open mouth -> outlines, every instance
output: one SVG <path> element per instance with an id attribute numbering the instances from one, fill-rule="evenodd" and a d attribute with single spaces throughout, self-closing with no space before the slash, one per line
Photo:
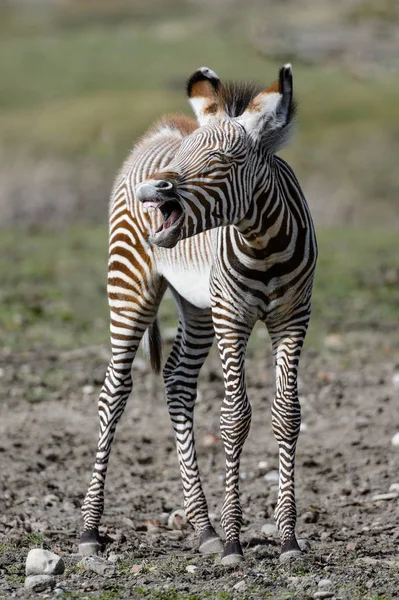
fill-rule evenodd
<path id="1" fill-rule="evenodd" d="M 143 207 L 145 212 L 150 212 L 158 209 L 162 215 L 162 222 L 159 228 L 150 236 L 150 240 L 157 245 L 164 245 L 162 241 L 170 237 L 176 238 L 176 240 L 170 239 L 174 246 L 180 236 L 180 229 L 177 228 L 182 222 L 184 218 L 184 212 L 180 203 L 176 200 L 170 199 L 172 200 L 160 201 L 147 201 L 143 202 Z M 178 235 L 170 236 L 173 232 Z"/>

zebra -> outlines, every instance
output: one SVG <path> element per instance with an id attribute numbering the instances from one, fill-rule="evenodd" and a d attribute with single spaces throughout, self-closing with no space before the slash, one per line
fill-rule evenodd
<path id="1" fill-rule="evenodd" d="M 187 83 L 187 97 L 197 120 L 181 115 L 169 115 L 154 124 L 134 148 L 116 178 L 110 199 L 108 291 L 112 355 L 99 398 L 99 435 L 93 475 L 82 508 L 84 524 L 79 547 L 80 554 L 97 553 L 101 548 L 99 526 L 104 507 L 104 484 L 113 437 L 132 387 L 131 366 L 142 338 L 147 340 L 152 368 L 159 373 L 161 366 L 161 344 L 157 312 L 166 288 L 171 290 L 180 312 L 177 335 L 163 370 L 167 404 L 174 431 L 182 481 L 185 513 L 197 532 L 200 553 L 222 553 L 221 564 L 234 566 L 244 559 L 240 538 L 242 515 L 239 494 L 239 469 L 241 453 L 251 425 L 251 407 L 246 390 L 244 363 L 248 339 L 256 321 L 264 321 L 270 334 L 275 367 L 276 393 L 272 406 L 272 428 L 279 448 L 279 487 L 275 517 L 281 540 L 280 560 L 301 555 L 295 532 L 296 508 L 294 481 L 295 453 L 301 418 L 297 387 L 298 365 L 310 315 L 312 287 L 317 256 L 317 245 L 311 215 L 300 186 L 290 166 L 275 153 L 288 142 L 295 113 L 291 64 L 280 67 L 278 81 L 266 88 L 247 83 L 222 82 L 212 70 L 204 66 L 193 73 Z M 211 524 L 196 457 L 193 422 L 198 375 L 215 338 L 222 363 L 225 392 L 221 407 L 220 426 L 226 461 L 224 501 L 220 518 L 225 536 L 224 544 Z"/>

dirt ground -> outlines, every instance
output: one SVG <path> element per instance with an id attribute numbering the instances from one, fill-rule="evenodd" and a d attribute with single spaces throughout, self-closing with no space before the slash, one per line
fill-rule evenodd
<path id="1" fill-rule="evenodd" d="M 250 398 L 253 406 L 252 428 L 243 453 L 241 472 L 241 492 L 244 515 L 242 538 L 246 560 L 238 568 L 224 568 L 218 565 L 218 556 L 204 557 L 195 552 L 195 541 L 192 531 L 170 530 L 165 522 L 172 511 L 182 507 L 182 494 L 172 431 L 167 414 L 161 378 L 153 376 L 146 362 L 138 357 L 134 369 L 135 388 L 117 432 L 108 473 L 103 531 L 115 540 L 107 546 L 104 557 L 113 561 L 113 572 L 103 577 L 78 566 L 77 544 L 81 523 L 80 508 L 89 480 L 94 457 L 97 429 L 96 398 L 108 360 L 108 348 L 100 346 L 60 353 L 45 351 L 0 354 L 1 413 L 0 428 L 0 597 L 23 598 L 24 567 L 28 549 L 43 545 L 65 557 L 66 572 L 57 578 L 57 586 L 65 591 L 64 598 L 163 598 L 167 600 L 206 598 L 317 598 L 319 580 L 330 579 L 328 590 L 338 600 L 386 599 L 399 597 L 399 523 L 398 497 L 392 491 L 386 499 L 378 499 L 379 494 L 388 494 L 392 484 L 399 482 L 399 449 L 391 444 L 392 435 L 399 430 L 398 391 L 394 377 L 399 371 L 396 355 L 369 350 L 383 345 L 384 334 L 370 333 L 382 343 L 367 345 L 361 337 L 330 336 L 323 350 L 305 349 L 300 370 L 300 393 L 304 423 L 297 452 L 297 475 L 298 535 L 311 544 L 303 560 L 287 566 L 279 565 L 279 545 L 276 536 L 264 537 L 260 527 L 272 521 L 277 492 L 273 472 L 278 468 L 277 447 L 271 431 L 270 406 L 274 391 L 271 352 L 262 350 L 248 359 L 247 368 Z M 218 436 L 218 418 L 223 389 L 218 358 L 212 354 L 203 371 L 196 413 L 197 446 L 203 481 L 215 527 L 221 532 L 219 519 L 223 496 L 224 455 Z M 156 527 L 146 524 L 152 520 L 157 522 Z"/>

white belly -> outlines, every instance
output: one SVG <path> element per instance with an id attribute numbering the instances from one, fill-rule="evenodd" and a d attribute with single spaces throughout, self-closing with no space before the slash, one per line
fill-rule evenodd
<path id="1" fill-rule="evenodd" d="M 191 303 L 199 308 L 210 308 L 209 277 L 210 279 L 210 265 L 196 266 L 188 268 L 178 264 L 170 265 L 161 263 L 159 271 L 181 296 Z"/>

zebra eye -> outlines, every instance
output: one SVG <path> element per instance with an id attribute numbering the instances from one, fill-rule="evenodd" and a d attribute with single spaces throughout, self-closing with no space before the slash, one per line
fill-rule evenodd
<path id="1" fill-rule="evenodd" d="M 201 172 L 204 174 L 210 172 L 222 164 L 226 164 L 230 162 L 230 160 L 228 156 L 224 154 L 218 152 L 214 152 L 210 157 L 207 163 Z"/>

